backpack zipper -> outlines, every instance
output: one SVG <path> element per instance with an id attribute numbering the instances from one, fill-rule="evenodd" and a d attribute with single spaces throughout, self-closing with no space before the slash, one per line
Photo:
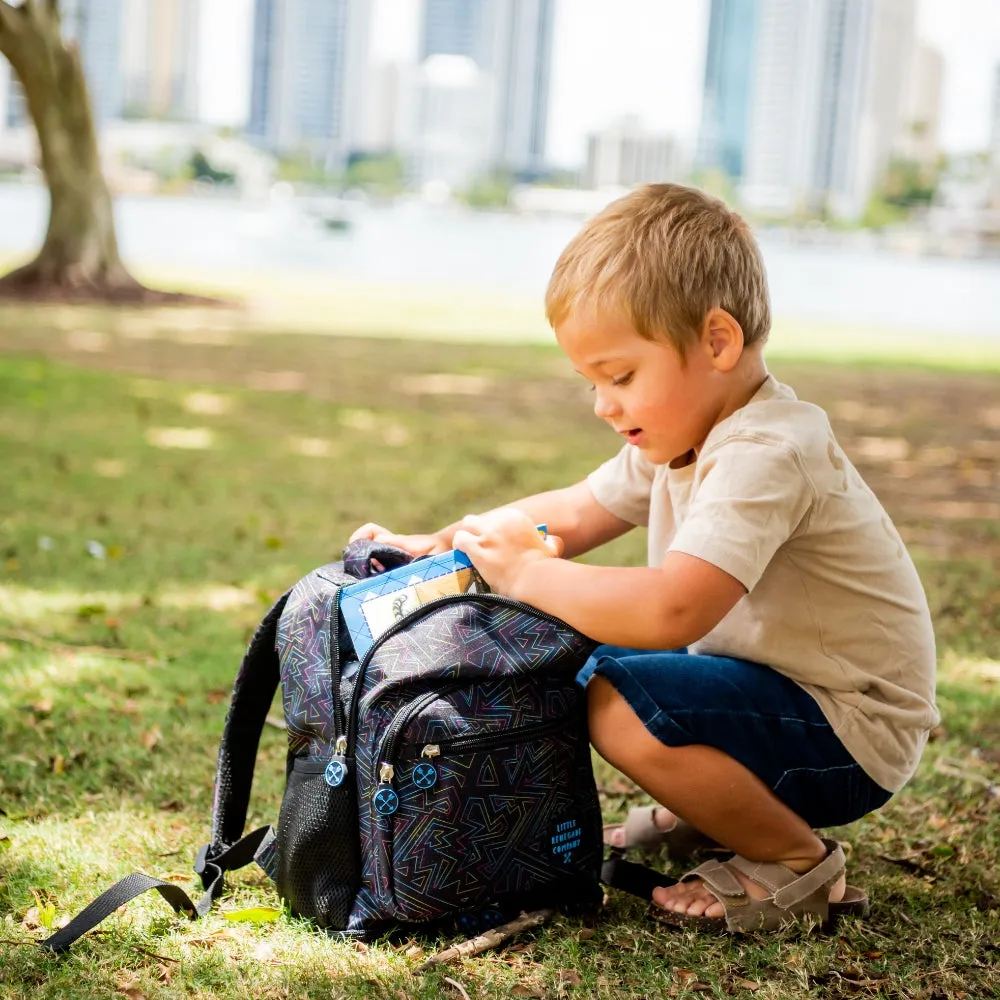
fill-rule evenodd
<path id="1" fill-rule="evenodd" d="M 402 629 L 419 618 L 443 606 L 461 601 L 500 604 L 532 613 L 539 618 L 566 629 L 572 629 L 567 623 L 556 617 L 524 603 L 505 596 L 491 593 L 477 594 L 459 594 L 444 595 L 423 605 L 389 627 L 373 644 L 360 663 L 351 696 L 350 709 L 346 722 L 346 756 L 353 756 L 356 741 L 357 713 L 361 690 L 368 665 L 374 654 L 382 644 Z"/>
<path id="2" fill-rule="evenodd" d="M 342 783 L 348 772 L 346 762 L 348 741 L 345 733 L 346 723 L 341 695 L 341 672 L 339 642 L 339 605 L 342 586 L 338 586 L 334 598 L 329 637 L 330 652 L 334 738 L 335 736 L 333 756 L 328 765 L 327 774 L 327 781 L 335 787 Z M 329 769 L 335 760 L 340 762 L 341 770 Z M 337 779 L 335 783 L 331 780 L 335 775 Z"/>
<path id="3" fill-rule="evenodd" d="M 413 699 L 397 712 L 382 738 L 376 760 L 380 762 L 387 761 L 391 762 L 398 738 L 410 721 L 433 702 L 464 685 L 460 683 L 452 683 Z"/>
<path id="4" fill-rule="evenodd" d="M 455 737 L 424 745 L 420 754 L 421 759 L 430 762 L 448 752 L 456 753 L 497 749 L 504 746 L 557 733 L 566 727 L 566 720 L 558 719 L 543 720 L 501 730 Z M 379 779 L 373 794 L 376 811 L 385 817 L 395 812 L 399 802 L 394 787 L 396 755 L 396 742 L 406 723 L 441 694 L 436 692 L 431 696 L 425 695 L 411 703 L 398 715 L 382 740 L 379 757 Z M 418 786 L 427 790 L 437 782 L 436 766 L 431 764 L 430 776 L 423 785 L 418 782 Z M 405 722 L 396 726 L 402 716 Z"/>
<path id="5" fill-rule="evenodd" d="M 566 720 L 559 718 L 528 723 L 514 727 L 482 733 L 452 737 L 434 744 L 427 744 L 421 752 L 421 756 L 432 757 L 444 754 L 445 750 L 457 753 L 487 749 L 495 749 L 511 743 L 521 742 L 523 738 L 529 735 L 534 738 L 540 738 L 558 732 L 566 727 Z M 439 754 L 427 753 L 428 747 L 438 747 Z"/>

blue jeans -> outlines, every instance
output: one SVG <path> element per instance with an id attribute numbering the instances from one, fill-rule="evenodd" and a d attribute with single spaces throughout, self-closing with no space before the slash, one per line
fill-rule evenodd
<path id="1" fill-rule="evenodd" d="M 847 824 L 886 803 L 892 795 L 873 781 L 842 745 L 814 699 L 793 681 L 766 665 L 728 657 L 690 654 L 686 651 L 647 651 L 605 645 L 597 648 L 577 676 L 582 685 L 595 673 L 613 685 L 651 734 L 667 746 L 706 745 L 722 751 L 759 777 L 783 803 L 814 828 Z"/>

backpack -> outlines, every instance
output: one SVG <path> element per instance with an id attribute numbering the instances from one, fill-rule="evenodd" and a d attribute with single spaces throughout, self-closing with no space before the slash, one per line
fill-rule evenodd
<path id="1" fill-rule="evenodd" d="M 194 867 L 205 891 L 196 903 L 178 886 L 135 871 L 112 887 L 42 945 L 59 952 L 123 904 L 148 889 L 156 889 L 176 910 L 203 917 L 223 889 L 224 873 L 255 861 L 269 874 L 290 911 L 335 934 L 364 938 L 392 931 L 452 927 L 474 934 L 539 906 L 595 910 L 601 901 L 602 819 L 591 764 L 584 695 L 574 678 L 595 644 L 562 621 L 509 598 L 489 593 L 440 596 L 393 624 L 358 663 L 337 607 L 341 587 L 411 560 L 403 551 L 367 541 L 348 545 L 344 561 L 317 568 L 281 597 L 256 629 L 238 672 L 219 750 L 211 841 L 199 851 Z M 288 736 L 285 790 L 277 823 L 243 835 L 260 733 L 279 682 Z"/>

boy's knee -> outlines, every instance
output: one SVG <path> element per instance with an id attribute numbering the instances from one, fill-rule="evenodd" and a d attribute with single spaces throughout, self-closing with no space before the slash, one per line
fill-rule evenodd
<path id="1" fill-rule="evenodd" d="M 627 749 L 636 726 L 644 730 L 641 722 L 626 701 L 611 683 L 599 675 L 593 675 L 586 687 L 589 735 L 592 745 L 605 760 L 619 768 L 627 756 Z"/>

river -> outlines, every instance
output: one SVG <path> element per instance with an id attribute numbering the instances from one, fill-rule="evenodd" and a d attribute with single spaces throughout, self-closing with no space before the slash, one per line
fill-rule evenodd
<path id="1" fill-rule="evenodd" d="M 350 205 L 353 223 L 347 233 L 326 229 L 302 200 L 289 198 L 252 203 L 218 196 L 150 197 L 124 196 L 116 201 L 119 241 L 126 260 L 149 269 L 163 267 L 209 279 L 214 274 L 288 272 L 355 277 L 374 283 L 483 288 L 522 298 L 541 295 L 558 253 L 581 224 L 579 219 L 473 212 L 457 206 L 432 206 L 416 201 L 401 201 L 389 206 Z M 959 260 L 931 257 L 910 257 L 854 248 L 793 245 L 765 231 L 759 237 L 767 269 L 775 316 L 799 320 L 878 327 L 898 331 L 943 331 L 974 336 L 1000 337 L 1000 260 Z M 30 185 L 0 184 L 0 254 L 28 253 L 41 242 L 48 213 L 45 189 Z"/>

